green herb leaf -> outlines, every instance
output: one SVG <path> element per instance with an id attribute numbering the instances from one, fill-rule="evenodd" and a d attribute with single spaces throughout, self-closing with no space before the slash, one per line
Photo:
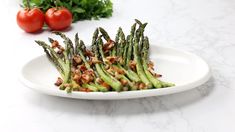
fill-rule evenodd
<path id="1" fill-rule="evenodd" d="M 92 19 L 96 19 L 109 17 L 112 16 L 113 9 L 113 5 L 111 1 L 112 0 L 58 0 L 57 2 L 58 5 L 66 8 L 71 11 L 71 12 L 73 15 L 73 22 L 80 20 L 88 19 L 88 20 Z M 56 0 L 30 0 L 30 5 L 33 7 L 37 7 L 41 9 L 42 9 L 43 12 L 46 12 L 49 8 L 54 7 L 55 7 L 55 3 L 53 2 Z M 23 4 L 25 8 L 27 4 L 26 0 L 23 0 Z"/>

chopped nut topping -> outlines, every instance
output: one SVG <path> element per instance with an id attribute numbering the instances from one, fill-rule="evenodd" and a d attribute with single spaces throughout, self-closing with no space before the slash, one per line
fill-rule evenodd
<path id="1" fill-rule="evenodd" d="M 162 75 L 160 74 L 155 73 L 157 74 L 153 75 L 157 78 L 162 77 Z"/>
<path id="2" fill-rule="evenodd" d="M 94 77 L 95 75 L 93 70 L 91 69 L 89 69 L 87 70 L 82 73 L 89 75 L 90 75 Z"/>
<path id="3" fill-rule="evenodd" d="M 114 66 L 113 68 L 112 66 L 113 71 L 117 72 L 119 74 L 124 74 L 125 73 L 124 70 L 123 70 L 119 68 Z"/>
<path id="4" fill-rule="evenodd" d="M 95 81 L 100 84 L 104 82 L 101 78 L 96 78 L 96 80 Z"/>
<path id="5" fill-rule="evenodd" d="M 122 85 L 127 85 L 128 83 L 128 81 L 123 79 L 120 80 L 120 81 Z"/>
<path id="6" fill-rule="evenodd" d="M 83 74 L 82 73 L 81 79 L 83 83 L 88 83 L 94 80 L 94 79 L 91 75 Z"/>
<path id="7" fill-rule="evenodd" d="M 60 86 L 63 82 L 63 80 L 59 77 L 58 77 L 56 82 L 55 83 L 56 86 Z"/>
<path id="8" fill-rule="evenodd" d="M 56 40 L 55 39 L 51 45 L 52 48 L 57 48 L 59 46 L 59 42 Z"/>
<path id="9" fill-rule="evenodd" d="M 60 48 L 62 49 L 58 49 L 57 54 L 62 54 L 64 52 L 64 48 Z"/>
<path id="10" fill-rule="evenodd" d="M 86 92 L 87 90 L 87 88 L 81 88 L 83 87 L 79 88 L 79 91 Z"/>
<path id="11" fill-rule="evenodd" d="M 91 57 L 91 60 L 93 64 L 100 63 L 101 63 L 100 59 L 99 61 L 98 58 L 94 57 Z"/>
<path id="12" fill-rule="evenodd" d="M 154 70 L 154 63 L 151 61 L 149 61 L 148 66 L 148 68 L 152 68 L 150 69 Z"/>
<path id="13" fill-rule="evenodd" d="M 105 82 L 101 83 L 100 85 L 108 89 L 112 88 Z"/>
<path id="14" fill-rule="evenodd" d="M 91 65 L 93 65 L 92 60 L 88 60 L 88 64 Z"/>
<path id="15" fill-rule="evenodd" d="M 92 90 L 87 88 L 86 91 L 87 92 L 92 92 Z"/>
<path id="16" fill-rule="evenodd" d="M 75 69 L 74 72 L 74 74 L 81 74 L 81 71 L 79 69 Z"/>
<path id="17" fill-rule="evenodd" d="M 110 56 L 106 57 L 108 63 L 111 64 L 112 64 L 118 61 L 118 57 L 114 56 Z"/>
<path id="18" fill-rule="evenodd" d="M 132 70 L 136 70 L 136 62 L 132 60 L 129 62 L 129 66 Z"/>
<path id="19" fill-rule="evenodd" d="M 151 74 L 157 78 L 161 77 L 163 75 L 155 73 L 153 70 L 154 69 L 148 68 L 148 70 Z"/>
<path id="20" fill-rule="evenodd" d="M 146 88 L 146 84 L 144 83 L 139 83 L 139 84 L 138 88 L 141 89 L 145 89 Z"/>
<path id="21" fill-rule="evenodd" d="M 73 57 L 73 60 L 78 64 L 80 64 L 82 61 L 81 57 L 76 55 L 76 56 Z"/>
<path id="22" fill-rule="evenodd" d="M 80 74 L 76 74 L 73 76 L 73 80 L 77 82 L 78 84 L 80 82 L 81 76 Z"/>
<path id="23" fill-rule="evenodd" d="M 94 53 L 92 51 L 88 50 L 86 50 L 85 53 L 86 56 L 90 57 L 94 57 Z"/>
<path id="24" fill-rule="evenodd" d="M 104 53 L 106 53 L 110 51 L 114 46 L 114 41 L 113 40 L 109 40 L 108 42 L 103 45 L 103 49 Z"/>
<path id="25" fill-rule="evenodd" d="M 80 64 L 79 69 L 83 72 L 88 69 L 86 67 L 83 63 L 83 65 L 81 65 Z"/>

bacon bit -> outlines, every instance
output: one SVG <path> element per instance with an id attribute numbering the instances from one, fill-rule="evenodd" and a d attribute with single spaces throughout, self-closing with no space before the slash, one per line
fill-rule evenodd
<path id="1" fill-rule="evenodd" d="M 132 70 L 136 70 L 136 62 L 132 60 L 129 62 L 129 66 Z"/>
<path id="2" fill-rule="evenodd" d="M 119 74 L 124 74 L 125 73 L 124 70 L 123 70 L 119 68 L 114 66 L 113 68 L 112 66 L 113 71 L 117 72 Z"/>
<path id="3" fill-rule="evenodd" d="M 92 60 L 88 60 L 88 64 L 91 65 L 93 65 Z"/>
<path id="4" fill-rule="evenodd" d="M 156 76 L 156 74 L 153 69 L 149 68 L 148 67 L 148 71 L 154 76 Z"/>
<path id="5" fill-rule="evenodd" d="M 101 63 L 100 59 L 99 61 L 98 58 L 94 57 L 91 57 L 91 60 L 93 64 L 100 63 Z"/>
<path id="6" fill-rule="evenodd" d="M 114 56 L 110 56 L 106 57 L 108 63 L 111 64 L 112 64 L 118 61 L 118 57 Z"/>
<path id="7" fill-rule="evenodd" d="M 91 69 L 89 69 L 83 72 L 83 73 L 87 75 L 90 75 L 94 77 L 95 75 L 93 70 Z"/>
<path id="8" fill-rule="evenodd" d="M 87 90 L 87 88 L 81 88 L 83 87 L 79 88 L 79 91 L 86 92 Z"/>
<path id="9" fill-rule="evenodd" d="M 155 73 L 157 74 L 153 75 L 157 78 L 162 77 L 162 75 L 160 74 Z"/>
<path id="10" fill-rule="evenodd" d="M 154 63 L 151 61 L 149 61 L 148 65 L 148 69 L 150 69 L 154 70 Z"/>
<path id="11" fill-rule="evenodd" d="M 128 83 L 128 81 L 123 79 L 120 80 L 120 81 L 122 85 L 127 85 Z"/>
<path id="12" fill-rule="evenodd" d="M 86 71 L 87 69 L 85 65 L 83 64 L 84 65 L 80 65 L 79 68 L 82 72 Z"/>
<path id="13" fill-rule="evenodd" d="M 73 60 L 78 64 L 80 64 L 82 61 L 81 57 L 76 55 L 76 56 L 73 57 Z"/>
<path id="14" fill-rule="evenodd" d="M 76 69 L 76 67 L 72 66 L 71 68 L 71 72 L 74 73 Z"/>
<path id="15" fill-rule="evenodd" d="M 139 89 L 145 89 L 146 87 L 145 83 L 140 83 L 138 86 Z"/>
<path id="16" fill-rule="evenodd" d="M 90 76 L 85 74 L 82 74 L 81 79 L 83 83 L 88 83 L 90 79 Z"/>
<path id="17" fill-rule="evenodd" d="M 85 53 L 86 56 L 90 57 L 94 57 L 94 53 L 89 50 L 86 50 Z"/>
<path id="18" fill-rule="evenodd" d="M 93 91 L 87 88 L 86 91 L 87 92 L 91 92 Z"/>
<path id="19" fill-rule="evenodd" d="M 155 73 L 153 70 L 153 69 L 148 68 L 148 70 L 153 76 L 157 78 L 162 77 L 162 75 L 160 74 Z"/>
<path id="20" fill-rule="evenodd" d="M 83 83 L 88 83 L 94 80 L 94 79 L 91 75 L 83 74 L 82 73 L 81 79 Z"/>
<path id="21" fill-rule="evenodd" d="M 79 69 L 75 69 L 74 72 L 74 74 L 81 74 L 81 71 Z"/>
<path id="22" fill-rule="evenodd" d="M 115 78 L 120 79 L 120 74 L 117 72 L 115 72 L 114 75 Z"/>
<path id="23" fill-rule="evenodd" d="M 76 74 L 73 76 L 73 80 L 77 82 L 78 84 L 80 82 L 81 76 L 82 75 L 78 74 L 80 75 Z"/>
<path id="24" fill-rule="evenodd" d="M 111 87 L 105 82 L 102 82 L 100 85 L 108 89 L 108 91 Z"/>
<path id="25" fill-rule="evenodd" d="M 96 80 L 95 81 L 100 84 L 104 82 L 101 78 L 96 78 Z"/>
<path id="26" fill-rule="evenodd" d="M 53 49 L 58 47 L 59 46 L 59 42 L 56 40 L 54 40 L 52 44 L 51 45 L 51 46 Z"/>
<path id="27" fill-rule="evenodd" d="M 104 53 L 106 53 L 110 51 L 114 46 L 114 41 L 112 40 L 108 40 L 108 42 L 103 45 L 103 49 Z"/>
<path id="28" fill-rule="evenodd" d="M 55 83 L 56 86 L 60 86 L 63 82 L 63 80 L 59 77 L 58 77 L 56 82 Z"/>
<path id="29" fill-rule="evenodd" d="M 58 50 L 57 53 L 58 54 L 62 54 L 64 52 L 64 48 L 62 48 Z"/>

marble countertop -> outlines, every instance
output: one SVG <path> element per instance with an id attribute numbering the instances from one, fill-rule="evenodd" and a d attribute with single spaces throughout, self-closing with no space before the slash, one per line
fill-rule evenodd
<path id="1" fill-rule="evenodd" d="M 35 39 L 45 39 L 52 35 L 47 31 L 36 34 L 26 34 L 17 27 L 15 20 L 15 16 L 19 6 L 17 1 L 2 0 L 0 5 L 1 19 L 0 21 L 1 29 L 0 33 L 1 43 L 0 59 L 1 63 L 0 74 L 1 72 L 0 113 L 0 132 L 79 132 L 77 131 L 85 132 L 131 132 L 129 131 L 139 132 L 235 132 L 235 126 L 235 65 L 235 1 L 231 0 L 146 0 L 139 1 L 131 0 L 114 0 L 114 15 L 109 19 L 103 19 L 99 21 L 84 21 L 73 24 L 71 30 L 66 33 L 72 38 L 76 31 L 87 42 L 91 41 L 89 37 L 97 26 L 102 26 L 106 28 L 114 35 L 117 28 L 121 26 L 128 30 L 134 18 L 138 18 L 149 23 L 146 33 L 153 44 L 170 46 L 192 52 L 200 56 L 206 60 L 210 66 L 212 71 L 212 78 L 205 84 L 195 89 L 181 93 L 158 97 L 154 97 L 138 99 L 114 101 L 98 101 L 78 100 L 55 97 L 45 95 L 34 92 L 24 86 L 19 82 L 17 77 L 21 66 L 27 61 L 37 56 L 42 54 L 41 49 L 36 46 L 33 41 Z"/>

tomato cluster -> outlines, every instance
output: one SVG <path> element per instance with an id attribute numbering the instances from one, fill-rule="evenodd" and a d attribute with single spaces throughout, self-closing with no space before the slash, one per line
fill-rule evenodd
<path id="1" fill-rule="evenodd" d="M 67 28 L 71 25 L 72 21 L 72 16 L 71 12 L 67 9 L 62 7 L 55 7 L 48 9 L 45 14 L 39 9 L 38 8 L 28 9 L 30 8 L 21 10 L 17 13 L 17 23 L 21 29 L 22 29 L 27 32 L 31 33 L 36 32 L 41 30 L 45 22 L 50 29 L 55 30 L 62 30 Z"/>

